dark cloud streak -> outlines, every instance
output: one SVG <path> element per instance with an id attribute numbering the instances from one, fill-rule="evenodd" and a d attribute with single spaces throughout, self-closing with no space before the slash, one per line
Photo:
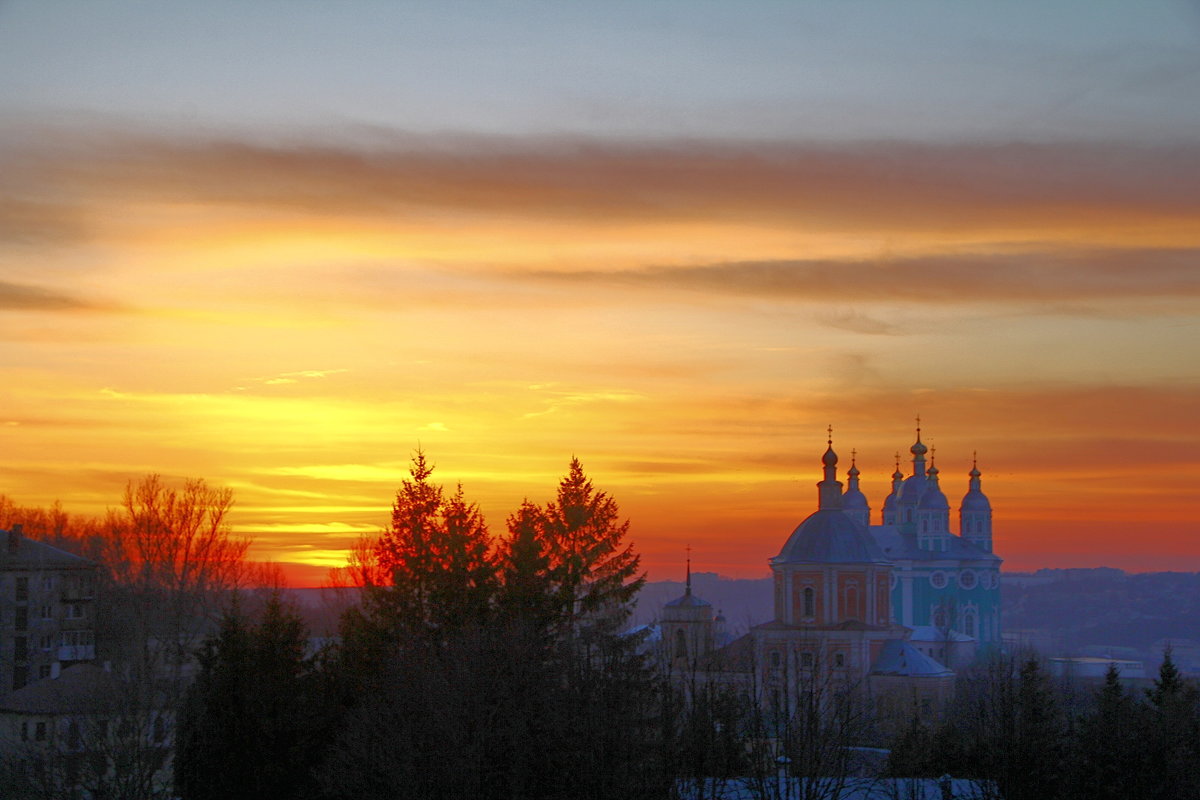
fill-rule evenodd
<path id="1" fill-rule="evenodd" d="M 113 310 L 113 306 L 82 299 L 59 291 L 39 287 L 0 281 L 0 311 L 53 311 L 60 312 Z"/>
<path id="2" fill-rule="evenodd" d="M 867 261 L 849 260 L 799 260 L 729 263 L 684 267 L 651 267 L 639 270 L 514 273 L 513 278 L 563 285 L 600 285 L 697 291 L 705 293 L 816 301 L 874 302 L 900 301 L 933 304 L 1005 301 L 1073 301 L 1116 298 L 1200 296 L 1200 249 L 1145 249 L 1053 250 L 1020 253 L 935 255 Z M 870 333 L 889 333 L 889 325 L 857 316 L 833 316 L 826 323 Z"/>
<path id="3" fill-rule="evenodd" d="M 68 137 L 48 137 L 40 144 L 25 143 L 6 160 L 23 164 L 10 181 L 16 191 L 41 200 L 49 195 L 68 208 L 94 194 L 106 199 L 201 203 L 303 214 L 380 218 L 422 211 L 628 224 L 641 221 L 786 221 L 810 227 L 885 228 L 948 231 L 982 226 L 1015 225 L 1049 228 L 1111 220 L 1184 219 L 1200 216 L 1200 145 L 1184 144 L 1151 148 L 1117 144 L 923 144 L 890 142 L 852 144 L 760 143 L 734 141 L 631 141 L 451 136 L 434 139 L 399 135 L 374 137 L 370 142 L 276 144 L 217 139 L 207 141 L 125 134 L 93 138 L 86 147 Z M 64 214 L 62 226 L 75 219 Z"/>

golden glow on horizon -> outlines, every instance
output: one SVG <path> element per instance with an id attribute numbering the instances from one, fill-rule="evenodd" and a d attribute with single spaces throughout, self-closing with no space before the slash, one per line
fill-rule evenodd
<path id="1" fill-rule="evenodd" d="M 749 156 L 734 169 L 721 148 L 528 152 L 456 161 L 407 152 L 362 168 L 322 153 L 205 155 L 159 142 L 127 177 L 121 146 L 92 170 L 76 153 L 46 190 L 34 165 L 13 192 L 37 198 L 48 240 L 0 241 L 0 293 L 12 325 L 1 338 L 0 421 L 6 455 L 5 493 L 24 505 L 62 501 L 69 512 L 100 513 L 118 502 L 125 481 L 151 471 L 235 487 L 234 525 L 255 539 L 253 556 L 277 560 L 311 583 L 315 568 L 336 566 L 354 539 L 382 528 L 413 449 L 424 447 L 448 489 L 461 480 L 498 537 L 521 500 L 547 501 L 572 454 L 621 505 L 653 578 L 674 576 L 684 544 L 695 546 L 698 567 L 758 576 L 787 534 L 813 508 L 825 427 L 832 421 L 843 474 L 853 447 L 876 515 L 888 488 L 893 453 L 911 444 L 910 417 L 919 410 L 938 449 L 943 488 L 956 507 L 975 449 L 996 514 L 997 548 L 1011 566 L 1083 564 L 1110 554 L 1114 566 L 1200 568 L 1193 486 L 1200 480 L 1200 349 L 1195 330 L 1200 211 L 1169 182 L 1107 172 L 1108 151 L 1058 171 L 1056 152 L 1038 153 L 1031 187 L 977 165 L 969 148 L 923 152 L 921 169 L 879 153 L 796 148 L 778 163 Z M 1156 562 L 1116 534 L 1127 529 L 1159 556 Z"/>

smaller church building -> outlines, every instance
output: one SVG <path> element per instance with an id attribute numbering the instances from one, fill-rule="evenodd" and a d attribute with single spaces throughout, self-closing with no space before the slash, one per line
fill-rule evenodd
<path id="1" fill-rule="evenodd" d="M 847 488 L 837 479 L 838 459 L 830 439 L 822 460 L 823 478 L 818 484 L 818 507 L 794 529 L 770 564 L 774 582 L 774 618 L 725 646 L 717 640 L 723 621 L 714 616 L 711 605 L 691 593 L 690 576 L 684 596 L 663 607 L 660 624 L 663 644 L 673 670 L 738 681 L 755 688 L 764 705 L 790 713 L 815 695 L 853 692 L 869 696 L 878 711 L 901 718 L 938 712 L 953 691 L 954 670 L 1000 644 L 999 595 L 999 559 L 992 551 L 992 515 L 977 465 L 973 464 L 959 512 L 959 534 L 950 531 L 950 506 L 940 487 L 937 465 L 924 461 L 928 451 L 918 430 L 912 453 L 912 475 L 906 476 L 897 468 L 877 526 L 870 523 L 871 508 L 859 485 L 859 470 L 852 459 Z"/>

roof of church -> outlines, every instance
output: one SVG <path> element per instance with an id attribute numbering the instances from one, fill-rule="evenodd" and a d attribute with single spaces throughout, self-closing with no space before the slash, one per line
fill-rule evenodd
<path id="1" fill-rule="evenodd" d="M 974 641 L 974 638 L 954 630 L 944 630 L 928 625 L 913 627 L 907 641 L 924 642 L 967 642 Z"/>
<path id="2" fill-rule="evenodd" d="M 692 594 L 689 589 L 684 595 L 665 604 L 665 608 L 696 608 L 711 607 L 710 603 Z"/>
<path id="3" fill-rule="evenodd" d="M 1003 560 L 997 555 L 986 552 L 973 542 L 956 535 L 946 536 L 947 549 L 934 551 L 919 549 L 916 534 L 902 532 L 894 525 L 870 526 L 869 533 L 874 542 L 889 560 L 935 561 L 960 560 L 993 561 L 998 563 Z"/>
<path id="4" fill-rule="evenodd" d="M 793 625 L 777 620 L 773 620 L 752 626 L 757 630 L 794 630 L 817 631 L 882 631 L 891 630 L 893 626 L 874 625 L 857 620 L 850 619 L 831 624 L 813 624 Z"/>
<path id="5" fill-rule="evenodd" d="M 882 650 L 872 667 L 872 673 L 880 675 L 893 675 L 915 677 L 937 677 L 954 675 L 953 671 L 922 653 L 906 641 L 897 639 L 884 642 Z"/>
<path id="6" fill-rule="evenodd" d="M 873 540 L 840 509 L 827 508 L 816 511 L 804 520 L 793 532 L 777 556 L 772 560 L 772 564 L 799 563 L 888 563 L 888 559 Z"/>

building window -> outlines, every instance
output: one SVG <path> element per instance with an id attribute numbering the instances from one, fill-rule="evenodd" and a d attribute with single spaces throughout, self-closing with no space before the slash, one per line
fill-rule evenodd
<path id="1" fill-rule="evenodd" d="M 13 667 L 13 689 L 14 691 L 23 687 L 28 683 L 28 667 L 25 665 L 18 665 Z"/>
<path id="2" fill-rule="evenodd" d="M 858 601 L 856 588 L 849 586 L 846 590 L 846 607 L 842 616 L 857 619 L 861 616 L 858 613 Z"/>
<path id="3" fill-rule="evenodd" d="M 35 732 L 35 741 L 45 741 L 47 731 L 46 724 L 43 720 L 36 723 Z"/>
<path id="4" fill-rule="evenodd" d="M 39 640 L 39 646 L 44 651 L 48 651 L 52 649 L 53 645 L 53 637 L 49 635 L 42 635 Z"/>
<path id="5" fill-rule="evenodd" d="M 48 591 L 53 589 L 54 579 L 52 575 L 47 574 L 42 576 L 42 589 Z"/>
<path id="6" fill-rule="evenodd" d="M 683 658 L 687 656 L 686 638 L 683 630 L 681 629 L 676 631 L 675 638 L 675 658 Z"/>
<path id="7" fill-rule="evenodd" d="M 976 622 L 974 613 L 969 612 L 964 615 L 964 633 L 968 636 L 974 637 L 976 634 Z"/>
<path id="8" fill-rule="evenodd" d="M 82 605 L 78 603 L 69 603 L 66 608 L 67 611 L 66 616 L 67 619 L 83 619 L 83 614 Z"/>
<path id="9" fill-rule="evenodd" d="M 22 721 L 20 725 L 20 737 L 21 741 L 27 741 L 29 732 L 28 721 Z"/>
<path id="10" fill-rule="evenodd" d="M 25 607 L 19 607 L 15 609 L 14 622 L 14 630 L 23 631 L 28 628 L 28 609 Z"/>
<path id="11" fill-rule="evenodd" d="M 944 629 L 948 627 L 946 611 L 942 608 L 939 608 L 934 611 L 933 618 L 933 627 L 940 629 Z"/>
<path id="12" fill-rule="evenodd" d="M 815 593 L 814 589 L 810 587 L 806 587 L 803 592 L 803 616 L 810 618 L 815 616 Z"/>
<path id="13" fill-rule="evenodd" d="M 53 608 L 49 605 L 43 605 L 40 610 L 40 615 L 41 619 L 46 620 L 53 619 Z"/>
<path id="14" fill-rule="evenodd" d="M 939 570 L 934 572 L 930 575 L 930 582 L 933 588 L 938 589 L 942 589 L 946 587 L 948 582 L 948 578 L 944 572 Z"/>
<path id="15" fill-rule="evenodd" d="M 27 602 L 29 593 L 29 581 L 28 577 L 18 577 L 15 581 L 15 598 L 16 602 Z"/>
<path id="16" fill-rule="evenodd" d="M 805 668 L 812 668 L 814 661 L 814 657 L 813 652 L 805 651 L 801 653 L 801 666 Z"/>
<path id="17" fill-rule="evenodd" d="M 21 636 L 14 638 L 14 659 L 22 661 L 28 659 L 28 641 L 26 637 Z"/>
<path id="18" fill-rule="evenodd" d="M 845 666 L 845 655 L 841 652 L 837 652 L 834 656 L 834 661 L 835 667 L 841 668 Z"/>
<path id="19" fill-rule="evenodd" d="M 43 664 L 38 667 L 38 671 L 39 679 L 45 679 L 50 677 L 51 670 L 51 666 L 47 664 Z"/>
<path id="20" fill-rule="evenodd" d="M 978 581 L 977 576 L 974 570 L 966 569 L 959 574 L 958 580 L 960 585 L 963 589 L 969 590 L 972 589 L 976 586 Z"/>

